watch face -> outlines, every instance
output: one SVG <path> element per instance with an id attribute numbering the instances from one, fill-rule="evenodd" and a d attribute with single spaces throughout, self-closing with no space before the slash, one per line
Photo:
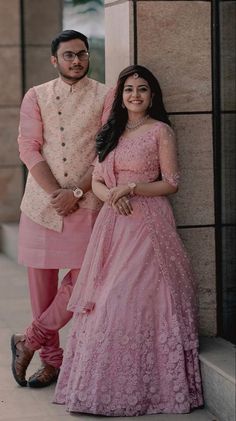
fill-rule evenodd
<path id="1" fill-rule="evenodd" d="M 82 189 L 76 188 L 78 189 L 73 190 L 75 191 L 73 192 L 75 197 L 77 198 L 81 198 L 83 196 L 83 192 Z"/>

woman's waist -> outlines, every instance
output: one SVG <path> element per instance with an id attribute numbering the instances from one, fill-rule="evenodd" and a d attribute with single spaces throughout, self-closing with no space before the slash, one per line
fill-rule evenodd
<path id="1" fill-rule="evenodd" d="M 140 183 L 150 183 L 156 181 L 158 177 L 156 173 L 151 175 L 149 174 L 141 174 L 129 172 L 125 172 L 118 175 L 116 175 L 116 182 L 117 186 L 127 184 L 131 182 Z"/>
<path id="2" fill-rule="evenodd" d="M 173 216 L 172 208 L 167 197 L 165 196 L 160 196 L 150 197 L 140 196 L 136 195 L 138 196 L 130 196 L 129 199 L 131 205 L 133 210 L 132 214 L 129 216 L 134 217 L 146 217 L 146 213 L 147 211 L 154 215 L 164 215 L 170 217 L 172 220 Z M 106 202 L 105 207 L 109 206 Z M 116 212 L 115 209 L 114 212 Z"/>

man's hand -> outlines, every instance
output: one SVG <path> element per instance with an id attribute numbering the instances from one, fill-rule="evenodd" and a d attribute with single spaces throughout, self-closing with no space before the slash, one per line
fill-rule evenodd
<path id="1" fill-rule="evenodd" d="M 51 196 L 51 203 L 53 207 L 57 212 L 60 216 L 66 216 L 72 213 L 78 209 L 79 207 L 79 203 L 78 199 L 74 197 L 73 191 L 70 189 L 58 189 L 53 192 Z"/>

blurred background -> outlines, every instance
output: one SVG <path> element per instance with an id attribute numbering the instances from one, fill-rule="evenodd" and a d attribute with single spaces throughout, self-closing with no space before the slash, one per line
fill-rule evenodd
<path id="1" fill-rule="evenodd" d="M 105 81 L 105 37 L 104 6 L 104 0 L 64 0 L 63 15 L 63 29 L 73 29 L 83 33 L 89 38 L 90 49 L 91 53 L 91 62 L 89 76 L 104 83 Z"/>

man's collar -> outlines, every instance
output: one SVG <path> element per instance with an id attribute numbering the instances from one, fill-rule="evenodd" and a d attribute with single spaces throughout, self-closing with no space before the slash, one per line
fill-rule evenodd
<path id="1" fill-rule="evenodd" d="M 66 93 L 70 92 L 74 92 L 78 91 L 82 89 L 89 83 L 89 79 L 86 74 L 84 77 L 73 84 L 69 84 L 67 83 L 59 76 L 58 82 L 61 90 Z"/>

